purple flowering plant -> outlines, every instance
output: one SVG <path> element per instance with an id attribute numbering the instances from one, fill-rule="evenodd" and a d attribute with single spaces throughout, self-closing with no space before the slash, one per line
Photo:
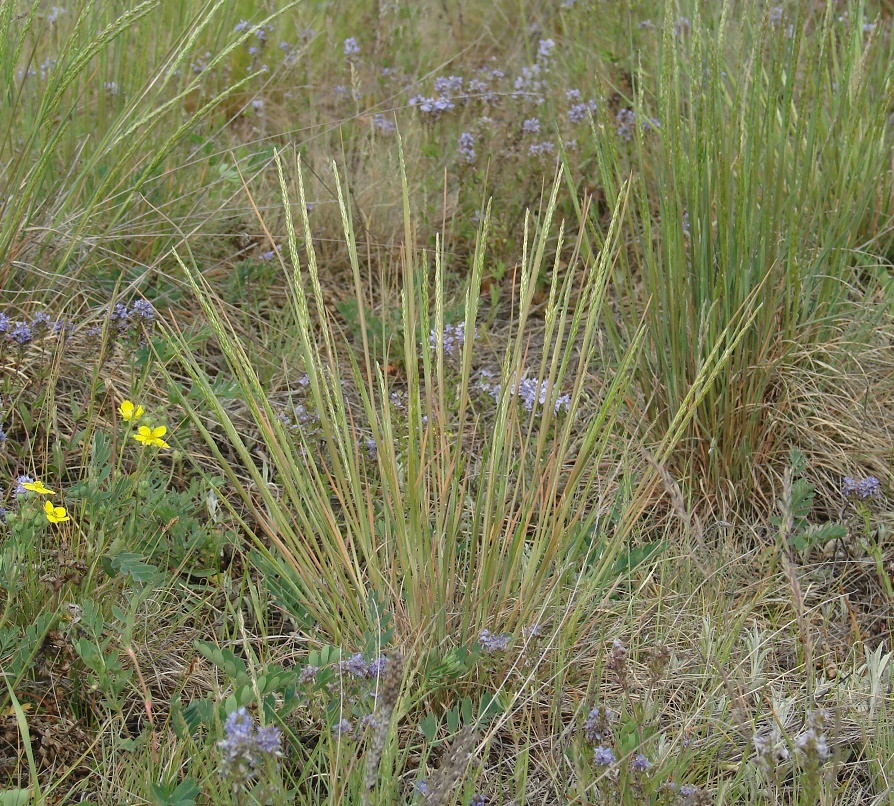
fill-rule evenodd
<path id="1" fill-rule="evenodd" d="M 233 793 L 246 792 L 258 783 L 269 785 L 278 775 L 279 760 L 282 756 L 282 732 L 275 726 L 257 726 L 245 707 L 240 707 L 228 715 L 224 725 L 224 738 L 217 744 L 220 754 L 219 773 Z"/>

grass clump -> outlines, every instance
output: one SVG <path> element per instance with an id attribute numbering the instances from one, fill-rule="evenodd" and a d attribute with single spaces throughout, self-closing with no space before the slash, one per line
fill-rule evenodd
<path id="1" fill-rule="evenodd" d="M 884 55 L 891 44 L 864 20 L 863 4 L 854 4 L 843 17 L 833 6 L 785 9 L 781 6 L 739 15 L 736 4 L 727 3 L 716 17 L 699 14 L 682 26 L 667 16 L 651 89 L 637 99 L 629 130 L 635 146 L 629 153 L 603 148 L 601 179 L 612 189 L 633 169 L 636 203 L 629 207 L 630 250 L 623 254 L 618 275 L 620 320 L 615 342 L 638 329 L 645 302 L 649 336 L 636 373 L 643 396 L 642 413 L 662 436 L 723 330 L 752 310 L 755 317 L 694 412 L 673 463 L 678 473 L 697 480 L 697 493 L 737 501 L 744 492 L 759 496 L 767 491 L 763 475 L 797 437 L 797 427 L 783 427 L 792 404 L 778 378 L 846 333 L 852 345 L 870 342 L 874 320 L 854 294 L 854 288 L 875 282 L 862 257 L 869 250 L 885 251 L 890 243 L 887 163 L 890 151 L 891 60 Z M 660 137 L 644 124 L 652 107 L 660 113 Z"/>

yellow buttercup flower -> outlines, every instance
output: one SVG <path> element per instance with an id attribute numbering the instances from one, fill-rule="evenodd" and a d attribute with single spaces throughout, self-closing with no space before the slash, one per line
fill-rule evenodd
<path id="1" fill-rule="evenodd" d="M 53 491 L 45 487 L 41 481 L 37 480 L 33 482 L 25 482 L 20 485 L 25 489 L 42 495 L 51 495 L 55 494 Z"/>
<path id="2" fill-rule="evenodd" d="M 143 406 L 135 405 L 131 400 L 123 400 L 118 410 L 123 420 L 128 421 L 138 420 L 143 415 L 144 411 Z"/>
<path id="3" fill-rule="evenodd" d="M 49 522 L 55 524 L 69 521 L 70 519 L 64 507 L 60 506 L 54 506 L 51 501 L 46 501 L 44 505 L 44 511 Z"/>
<path id="4" fill-rule="evenodd" d="M 155 428 L 151 428 L 147 426 L 140 426 L 137 434 L 133 435 L 134 439 L 140 442 L 145 446 L 154 446 L 160 448 L 170 448 L 169 444 L 162 439 L 167 430 L 165 426 L 159 426 Z"/>

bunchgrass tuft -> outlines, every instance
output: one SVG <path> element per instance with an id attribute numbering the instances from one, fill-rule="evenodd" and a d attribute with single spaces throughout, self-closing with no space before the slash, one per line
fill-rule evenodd
<path id="1" fill-rule="evenodd" d="M 765 468 L 779 463 L 793 434 L 783 426 L 792 404 L 781 392 L 778 377 L 803 360 L 804 352 L 828 344 L 846 326 L 854 340 L 866 339 L 866 320 L 854 306 L 851 289 L 862 280 L 858 253 L 874 244 L 885 250 L 891 212 L 887 195 L 892 81 L 890 42 L 847 21 L 863 19 L 863 3 L 851 3 L 844 17 L 834 4 L 787 9 L 723 3 L 716 16 L 695 14 L 682 30 L 668 11 L 654 74 L 639 83 L 640 95 L 628 99 L 638 121 L 657 114 L 657 126 L 633 127 L 631 148 L 621 148 L 603 118 L 594 118 L 600 178 L 611 196 L 632 171 L 632 201 L 623 225 L 630 248 L 621 252 L 618 267 L 618 321 L 607 329 L 615 345 L 622 348 L 639 329 L 645 308 L 646 342 L 635 371 L 643 402 L 636 409 L 653 425 L 657 439 L 667 433 L 692 384 L 728 327 L 753 310 L 753 319 L 701 400 L 691 403 L 691 418 L 675 447 L 673 467 L 689 480 L 696 496 L 730 502 L 746 495 L 766 502 Z M 591 220 L 589 228 L 599 242 L 600 225 Z"/>

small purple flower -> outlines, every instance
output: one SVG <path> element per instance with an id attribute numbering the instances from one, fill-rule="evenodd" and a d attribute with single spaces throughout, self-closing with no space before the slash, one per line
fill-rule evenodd
<path id="1" fill-rule="evenodd" d="M 420 779 L 414 782 L 414 787 L 419 793 L 423 795 L 427 795 L 429 790 L 427 783 L 424 779 Z"/>
<path id="2" fill-rule="evenodd" d="M 443 339 L 442 343 L 444 352 L 447 356 L 452 356 L 456 355 L 465 342 L 465 322 L 463 321 L 455 325 L 447 324 L 444 328 Z M 437 349 L 438 341 L 438 336 L 436 330 L 432 329 L 430 333 L 430 338 L 429 343 L 432 350 Z M 474 339 L 475 334 L 473 330 L 472 337 Z"/>
<path id="3" fill-rule="evenodd" d="M 458 153 L 467 163 L 471 164 L 475 162 L 477 155 L 474 147 L 475 143 L 475 139 L 471 132 L 462 132 L 458 141 Z"/>
<path id="4" fill-rule="evenodd" d="M 539 64 L 522 66 L 519 77 L 514 81 L 514 87 L 520 97 L 526 97 L 533 100 L 539 104 L 543 102 L 543 95 L 544 86 L 541 76 L 542 70 Z"/>
<path id="5" fill-rule="evenodd" d="M 826 736 L 811 727 L 797 737 L 794 742 L 795 748 L 806 757 L 809 761 L 821 764 L 828 760 L 830 753 Z"/>
<path id="6" fill-rule="evenodd" d="M 534 118 L 525 119 L 522 125 L 522 130 L 527 134 L 539 134 L 541 129 L 540 119 Z"/>
<path id="7" fill-rule="evenodd" d="M 385 134 L 389 134 L 394 132 L 396 128 L 394 121 L 377 112 L 373 117 L 373 126 Z"/>
<path id="8" fill-rule="evenodd" d="M 616 116 L 616 120 L 619 124 L 616 130 L 619 137 L 626 142 L 631 141 L 633 134 L 633 127 L 636 121 L 636 116 L 632 109 L 624 108 L 619 111 Z"/>
<path id="9" fill-rule="evenodd" d="M 594 764 L 598 766 L 610 766 L 615 763 L 616 759 L 614 751 L 610 747 L 604 746 L 597 746 L 594 751 Z"/>
<path id="10" fill-rule="evenodd" d="M 451 99 L 446 97 L 425 97 L 421 95 L 417 95 L 409 99 L 409 105 L 416 107 L 421 117 L 428 121 L 434 121 L 438 119 L 443 115 L 454 110 L 456 106 Z"/>
<path id="11" fill-rule="evenodd" d="M 152 304 L 148 300 L 140 299 L 134 302 L 130 312 L 136 319 L 141 321 L 147 326 L 152 324 L 156 317 L 156 313 Z"/>
<path id="12" fill-rule="evenodd" d="M 630 764 L 631 768 L 637 772 L 643 773 L 652 767 L 652 762 L 643 754 L 637 754 Z"/>
<path id="13" fill-rule="evenodd" d="M 554 49 L 555 49 L 556 45 L 555 41 L 551 39 L 543 39 L 539 41 L 538 48 L 538 60 L 542 62 L 547 62 L 552 58 Z"/>
<path id="14" fill-rule="evenodd" d="M 9 331 L 8 338 L 15 342 L 21 347 L 27 346 L 33 340 L 33 335 L 30 327 L 25 322 L 16 322 Z"/>
<path id="15" fill-rule="evenodd" d="M 117 303 L 114 307 L 109 319 L 116 324 L 117 328 L 120 333 L 126 332 L 129 328 L 131 324 L 129 317 L 129 312 L 127 306 L 122 303 Z"/>
<path id="16" fill-rule="evenodd" d="M 483 794 L 479 793 L 475 793 L 472 797 L 469 802 L 469 806 L 485 806 L 487 800 Z"/>
<path id="17" fill-rule="evenodd" d="M 586 740 L 591 743 L 602 742 L 609 740 L 612 734 L 611 722 L 613 721 L 614 713 L 604 706 L 597 706 L 591 710 L 583 724 L 584 735 Z"/>
<path id="18" fill-rule="evenodd" d="M 481 78 L 473 78 L 468 83 L 465 97 L 468 99 L 473 99 L 478 101 L 485 105 L 497 105 L 501 96 L 492 88 L 490 83 L 494 80 L 493 75 L 486 72 L 488 71 L 480 71 Z M 494 71 L 496 74 L 500 71 Z"/>
<path id="19" fill-rule="evenodd" d="M 244 788 L 254 775 L 255 767 L 257 763 L 257 753 L 255 744 L 254 723 L 243 706 L 230 714 L 225 722 L 225 738 L 217 744 L 223 754 L 219 770 L 222 775 L 232 780 L 234 787 Z"/>
<path id="20" fill-rule="evenodd" d="M 555 147 L 553 143 L 549 141 L 545 141 L 540 143 L 531 144 L 528 151 L 530 157 L 541 158 L 552 155 L 554 153 Z"/>
<path id="21" fill-rule="evenodd" d="M 255 729 L 255 725 L 246 708 L 241 707 L 229 715 L 225 723 L 225 738 L 218 743 L 222 756 L 219 772 L 230 781 L 234 789 L 244 789 L 255 775 L 258 767 L 269 757 L 278 758 L 281 754 L 281 732 L 274 726 Z"/>
<path id="22" fill-rule="evenodd" d="M 677 803 L 681 806 L 688 806 L 692 804 L 706 802 L 701 799 L 705 797 L 704 791 L 698 786 L 690 784 L 685 784 L 679 787 Z"/>
<path id="23" fill-rule="evenodd" d="M 378 446 L 374 439 L 369 439 L 364 442 L 368 455 L 371 459 L 375 459 L 377 455 Z"/>
<path id="24" fill-rule="evenodd" d="M 499 399 L 502 384 L 493 382 L 495 375 L 487 369 L 480 372 L 480 378 L 477 384 L 479 389 L 492 397 L 495 401 Z"/>
<path id="25" fill-rule="evenodd" d="M 463 77 L 452 75 L 445 77 L 440 77 L 435 79 L 434 86 L 435 92 L 444 97 L 448 97 L 454 94 L 461 93 L 463 88 Z"/>
<path id="26" fill-rule="evenodd" d="M 245 707 L 242 707 L 229 714 L 225 724 L 226 740 L 234 743 L 245 742 L 249 742 L 253 739 L 254 733 L 254 727 L 253 722 Z"/>
<path id="27" fill-rule="evenodd" d="M 566 91 L 566 100 L 570 103 L 580 103 L 582 100 L 582 95 L 580 90 L 576 89 L 571 89 Z"/>
<path id="28" fill-rule="evenodd" d="M 359 55 L 360 53 L 360 47 L 355 37 L 349 37 L 344 40 L 343 50 L 344 48 L 344 54 L 346 58 L 351 59 Z"/>
<path id="29" fill-rule="evenodd" d="M 282 753 L 282 733 L 276 726 L 258 727 L 255 739 L 258 750 L 271 756 L 280 757 Z"/>
<path id="30" fill-rule="evenodd" d="M 542 625 L 536 623 L 530 626 L 527 626 L 522 629 L 522 636 L 524 640 L 529 641 L 542 637 L 543 631 Z"/>
<path id="31" fill-rule="evenodd" d="M 344 718 L 333 726 L 333 734 L 339 737 L 350 733 L 353 727 L 351 722 Z"/>
<path id="32" fill-rule="evenodd" d="M 845 477 L 842 484 L 842 494 L 846 497 L 856 496 L 864 500 L 870 497 L 875 497 L 881 494 L 880 480 L 872 476 L 868 476 L 859 480 L 849 477 Z"/>
<path id="33" fill-rule="evenodd" d="M 527 411 L 533 411 L 535 405 L 544 405 L 546 401 L 548 385 L 546 381 L 539 383 L 533 379 L 523 379 L 519 384 L 517 393 Z"/>
<path id="34" fill-rule="evenodd" d="M 234 33 L 241 33 L 248 29 L 250 24 L 247 20 L 241 19 L 234 27 Z"/>
<path id="35" fill-rule="evenodd" d="M 385 655 L 381 655 L 369 664 L 367 671 L 368 676 L 372 678 L 376 678 L 382 674 L 387 665 L 387 658 Z"/>
<path id="36" fill-rule="evenodd" d="M 0 427 L 0 447 L 2 447 L 8 441 L 8 437 L 4 430 Z"/>
<path id="37" fill-rule="evenodd" d="M 321 668 L 307 663 L 303 668 L 299 675 L 298 680 L 298 684 L 306 684 L 315 680 L 317 675 Z"/>
<path id="38" fill-rule="evenodd" d="M 348 673 L 355 677 L 364 678 L 368 676 L 368 666 L 363 657 L 362 653 L 356 653 L 347 660 L 344 660 L 339 663 L 339 671 Z"/>
<path id="39" fill-rule="evenodd" d="M 589 110 L 588 104 L 578 103 L 569 108 L 568 113 L 567 112 L 570 123 L 579 123 L 586 120 Z"/>
<path id="40" fill-rule="evenodd" d="M 56 320 L 53 324 L 53 332 L 55 336 L 62 336 L 66 339 L 71 338 L 75 329 L 75 327 L 73 323 L 67 320 Z"/>
<path id="41" fill-rule="evenodd" d="M 31 327 L 36 335 L 39 337 L 47 333 L 53 327 L 53 321 L 49 315 L 43 311 L 38 311 L 32 318 Z"/>
<path id="42" fill-rule="evenodd" d="M 495 635 L 485 628 L 479 632 L 478 642 L 482 650 L 488 654 L 505 651 L 510 645 L 512 638 L 510 634 L 506 633 Z"/>
<path id="43" fill-rule="evenodd" d="M 0 334 L 4 334 L 8 332 L 12 324 L 12 323 L 6 314 L 0 313 Z"/>

